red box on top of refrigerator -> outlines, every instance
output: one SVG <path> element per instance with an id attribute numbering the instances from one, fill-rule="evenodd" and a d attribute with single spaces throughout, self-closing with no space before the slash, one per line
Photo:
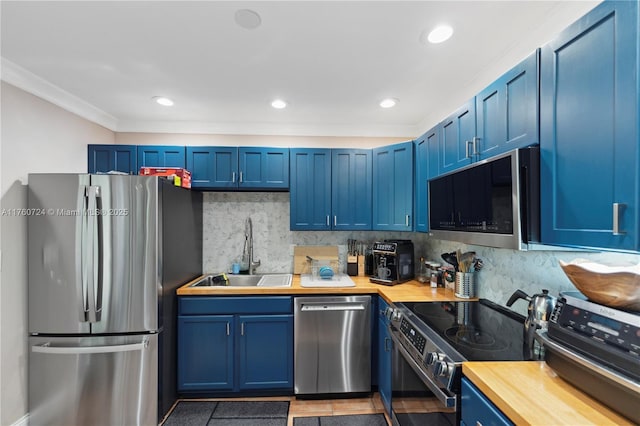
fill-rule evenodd
<path id="1" fill-rule="evenodd" d="M 191 188 L 191 172 L 185 169 L 181 168 L 172 168 L 150 167 L 141 167 L 139 174 L 147 176 L 165 176 L 167 177 L 174 176 L 174 185 L 186 188 Z"/>

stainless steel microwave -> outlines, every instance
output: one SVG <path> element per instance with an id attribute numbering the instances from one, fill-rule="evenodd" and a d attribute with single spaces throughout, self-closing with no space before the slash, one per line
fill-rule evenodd
<path id="1" fill-rule="evenodd" d="M 484 246 L 525 250 L 532 244 L 540 242 L 540 155 L 538 146 L 532 146 L 511 151 L 470 165 L 430 180 L 428 184 L 429 190 L 428 203 L 430 234 L 437 238 Z"/>

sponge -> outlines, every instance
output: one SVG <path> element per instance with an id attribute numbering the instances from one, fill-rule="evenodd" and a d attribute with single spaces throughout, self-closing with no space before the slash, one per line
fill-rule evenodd
<path id="1" fill-rule="evenodd" d="M 330 279 L 334 276 L 334 272 L 332 268 L 328 266 L 324 266 L 320 267 L 318 272 L 319 276 L 323 279 Z"/>

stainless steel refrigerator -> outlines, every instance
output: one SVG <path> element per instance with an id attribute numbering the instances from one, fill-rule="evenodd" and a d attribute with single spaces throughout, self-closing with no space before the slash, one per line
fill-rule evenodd
<path id="1" fill-rule="evenodd" d="M 28 233 L 29 277 L 28 296 L 29 360 L 29 420 L 31 425 L 157 425 L 176 399 L 176 288 L 202 273 L 202 194 L 174 186 L 162 178 L 118 175 L 32 174 L 29 178 L 28 205 Z"/>

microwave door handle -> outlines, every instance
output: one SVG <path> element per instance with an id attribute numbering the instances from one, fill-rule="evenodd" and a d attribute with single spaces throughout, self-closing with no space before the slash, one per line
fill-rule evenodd
<path id="1" fill-rule="evenodd" d="M 523 242 L 529 242 L 530 240 L 528 218 L 528 212 L 530 211 L 529 194 L 529 181 L 530 177 L 529 168 L 525 165 L 520 166 L 520 181 L 519 185 L 520 193 L 520 208 L 521 214 L 519 215 L 521 222 L 521 235 Z"/>

